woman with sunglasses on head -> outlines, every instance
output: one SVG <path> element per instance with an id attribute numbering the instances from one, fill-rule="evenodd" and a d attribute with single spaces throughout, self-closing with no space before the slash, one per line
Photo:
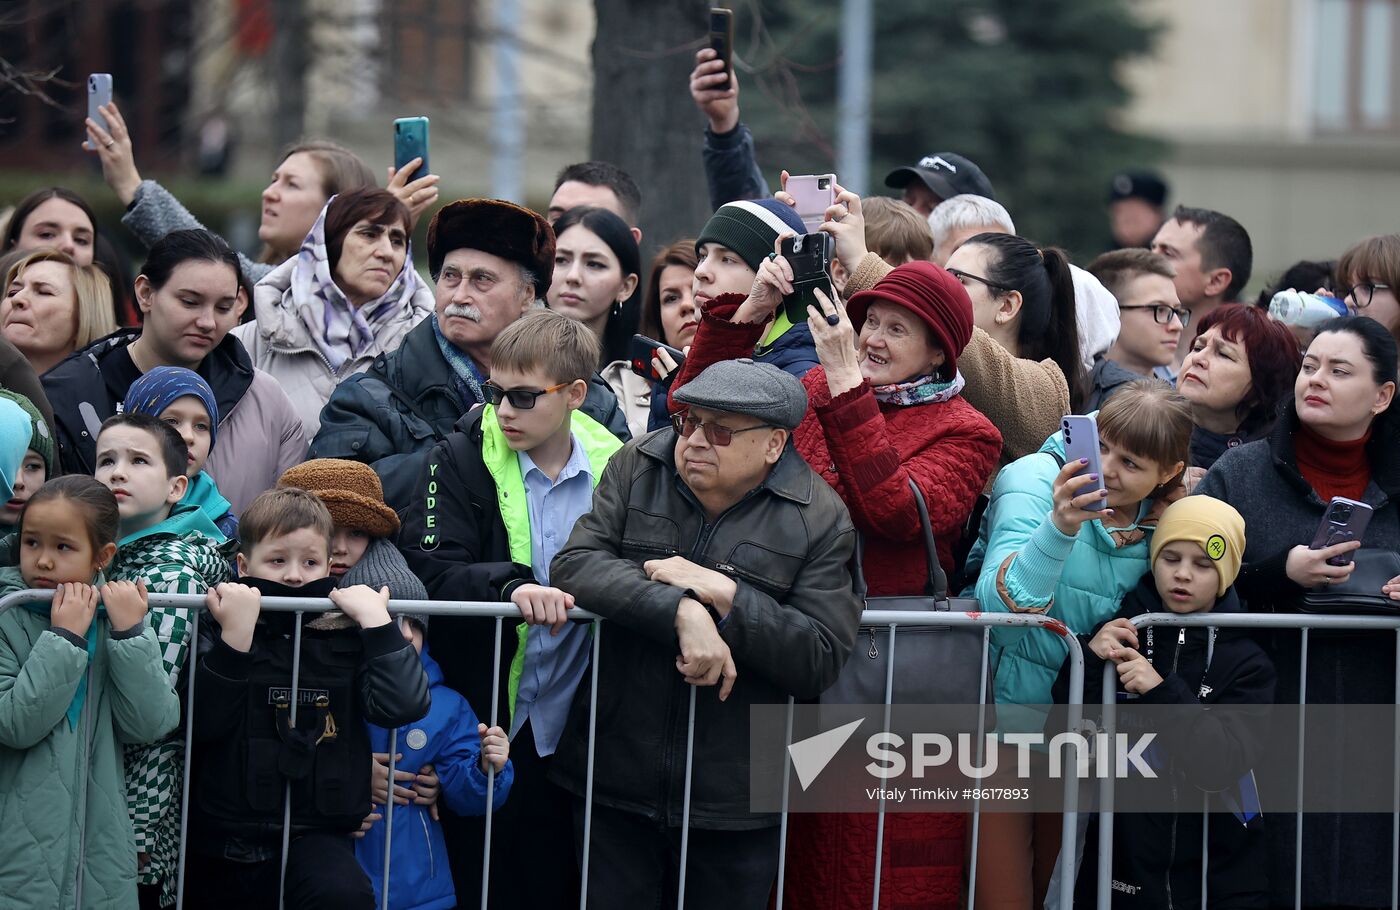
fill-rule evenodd
<path id="1" fill-rule="evenodd" d="M 819 364 L 803 376 L 809 409 L 792 436 L 798 452 L 840 495 L 865 543 L 864 570 L 871 595 L 915 595 L 924 591 L 928 572 L 919 513 L 910 484 L 915 484 L 927 505 L 940 565 L 948 577 L 955 572 L 953 549 L 981 490 L 996 466 L 1003 440 L 991 422 L 963 399 L 962 355 L 973 333 L 973 308 L 963 284 L 942 268 L 921 260 L 896 267 L 871 289 L 853 296 L 845 308 L 820 291 L 804 325 L 812 335 Z M 789 906 L 827 908 L 855 906 L 873 887 L 876 820 L 874 815 L 810 815 L 790 820 Z M 966 824 L 965 815 L 917 813 L 886 818 L 884 873 L 890 889 L 922 907 L 949 908 L 957 906 Z M 736 308 L 720 300 L 706 309 L 673 393 L 716 361 L 746 356 L 791 288 L 792 270 L 782 256 L 761 262 L 750 296 Z M 676 414 L 678 433 L 694 431 Z M 822 845 L 836 844 L 839 852 L 830 854 Z"/>

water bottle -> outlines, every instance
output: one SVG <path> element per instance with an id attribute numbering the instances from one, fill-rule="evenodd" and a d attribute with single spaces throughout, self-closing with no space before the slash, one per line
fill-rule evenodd
<path id="1" fill-rule="evenodd" d="M 1331 319 L 1348 314 L 1345 303 L 1337 298 L 1287 289 L 1276 293 L 1269 304 L 1269 313 L 1271 317 L 1287 325 L 1310 329 L 1314 328 Z"/>

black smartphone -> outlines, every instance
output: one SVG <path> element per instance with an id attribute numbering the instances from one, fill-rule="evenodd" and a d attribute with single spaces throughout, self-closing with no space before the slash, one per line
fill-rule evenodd
<path id="1" fill-rule="evenodd" d="M 1362 540 L 1374 510 L 1369 504 L 1343 497 L 1332 497 L 1310 545 L 1310 549 L 1320 549 L 1353 540 Z M 1344 566 L 1352 562 L 1353 555 L 1348 553 L 1327 559 L 1329 565 Z"/>
<path id="2" fill-rule="evenodd" d="M 725 81 L 713 87 L 717 90 L 726 92 L 730 87 L 729 74 L 732 70 L 733 20 L 733 11 L 723 8 L 711 8 L 709 20 L 709 38 L 710 46 L 725 65 Z"/>
<path id="3" fill-rule="evenodd" d="M 629 364 L 633 372 L 642 377 L 654 382 L 664 381 L 665 377 L 659 375 L 653 366 L 652 361 L 660 350 L 666 351 L 675 362 L 677 371 L 684 364 L 685 356 L 680 350 L 640 334 L 635 334 L 631 341 L 629 351 Z"/>
<path id="4" fill-rule="evenodd" d="M 831 276 L 834 241 L 828 233 L 816 232 L 798 236 L 787 237 L 782 241 L 780 252 L 792 268 L 794 292 L 784 297 L 783 304 L 784 312 L 793 324 L 805 323 L 808 318 L 807 306 L 811 305 L 821 311 L 821 305 L 814 292 L 819 287 L 830 299 L 835 300 Z"/>

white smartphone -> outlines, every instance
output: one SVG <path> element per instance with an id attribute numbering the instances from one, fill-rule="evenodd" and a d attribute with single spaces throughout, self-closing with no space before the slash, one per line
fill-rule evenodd
<path id="1" fill-rule="evenodd" d="M 1086 459 L 1088 464 L 1076 472 L 1075 476 L 1094 474 L 1102 478 L 1102 472 L 1100 456 L 1100 442 L 1095 419 L 1090 416 L 1068 415 L 1062 419 L 1062 427 L 1067 463 Z M 1086 507 L 1087 511 L 1104 511 L 1107 507 L 1106 496 Z"/>
<path id="2" fill-rule="evenodd" d="M 807 233 L 814 233 L 825 220 L 825 212 L 836 200 L 836 177 L 833 173 L 820 175 L 789 175 L 786 185 L 786 190 L 795 200 L 797 213 L 803 222 Z"/>
<path id="3" fill-rule="evenodd" d="M 100 110 L 101 106 L 112 103 L 113 84 L 111 75 L 106 73 L 94 73 L 89 75 L 87 83 L 87 117 L 93 120 L 104 130 L 110 132 L 110 127 Z M 87 148 L 92 149 L 91 141 L 85 139 L 83 145 Z"/>

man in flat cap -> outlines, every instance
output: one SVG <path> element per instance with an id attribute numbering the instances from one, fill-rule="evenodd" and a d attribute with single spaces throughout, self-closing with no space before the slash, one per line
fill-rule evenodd
<path id="1" fill-rule="evenodd" d="M 814 697 L 834 682 L 852 649 L 862 608 L 847 572 L 855 535 L 845 505 L 788 443 L 806 410 L 806 394 L 799 380 L 773 366 L 740 359 L 713 364 L 672 397 L 687 408 L 674 416 L 674 427 L 651 432 L 613 455 L 596 489 L 592 505 L 551 564 L 552 584 L 575 595 L 577 606 L 605 615 L 599 656 L 588 896 L 589 907 L 658 906 L 674 903 L 685 788 L 687 716 L 691 691 L 697 693 L 686 904 L 700 909 L 763 906 L 778 867 L 779 818 L 749 812 L 750 706 Z M 581 847 L 589 733 L 589 683 L 578 690 L 556 754 L 552 777 L 575 795 L 575 836 Z"/>
<path id="2" fill-rule="evenodd" d="M 538 213 L 499 199 L 466 199 L 450 203 L 435 213 L 427 232 L 429 271 L 435 283 L 435 315 L 408 332 L 398 350 L 378 357 L 367 371 L 348 378 L 339 385 L 322 411 L 320 429 L 312 443 L 308 458 L 342 458 L 369 463 L 381 477 L 386 503 L 403 514 L 413 494 L 427 455 L 475 405 L 485 403 L 481 386 L 490 377 L 490 347 L 498 334 L 545 298 L 552 276 L 555 239 L 552 228 Z M 629 436 L 625 417 L 607 384 L 595 373 L 581 410 L 625 441 Z"/>

